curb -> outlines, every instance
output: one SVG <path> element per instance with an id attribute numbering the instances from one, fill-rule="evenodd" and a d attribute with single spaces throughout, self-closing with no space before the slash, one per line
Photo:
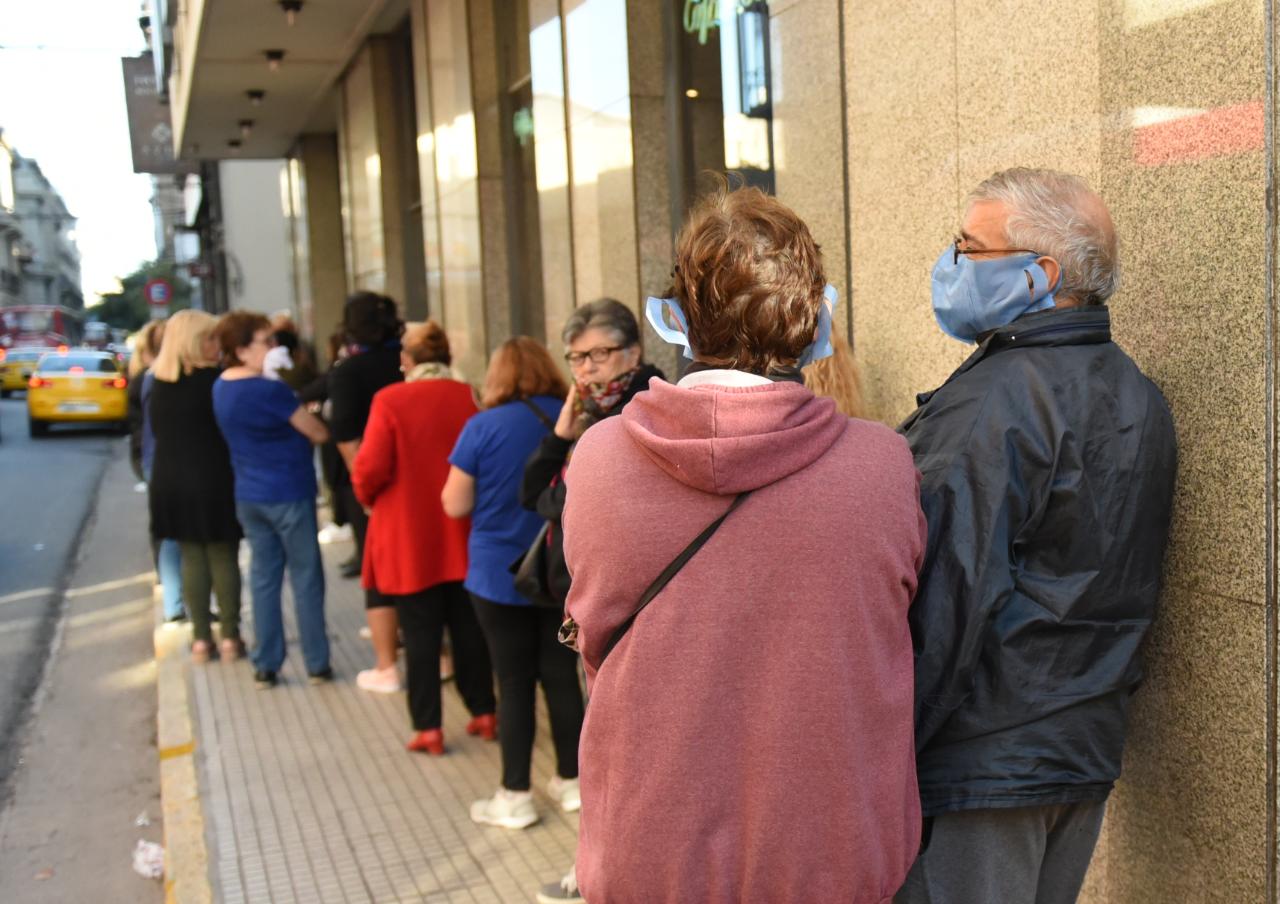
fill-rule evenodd
<path id="1" fill-rule="evenodd" d="M 187 650 L 190 639 L 190 629 L 165 629 L 158 610 L 157 626 L 153 633 L 157 671 L 156 675 L 158 698 L 157 721 L 157 741 L 165 848 L 165 904 L 212 904 L 214 899 L 209 877 L 209 858 L 205 838 L 205 826 L 195 759 L 196 744 L 191 714 Z"/>

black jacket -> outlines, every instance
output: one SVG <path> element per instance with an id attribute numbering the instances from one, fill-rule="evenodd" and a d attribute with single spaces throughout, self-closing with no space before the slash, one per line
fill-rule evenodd
<path id="1" fill-rule="evenodd" d="M 1105 799 L 1120 772 L 1130 699 L 1142 676 L 1139 649 L 1155 614 L 1175 482 L 1176 442 L 1171 414 L 1162 394 L 1111 339 L 1109 309 L 1092 307 L 1029 314 L 989 335 L 940 389 L 918 396 L 919 409 L 901 425 L 922 475 L 922 506 L 930 527 L 928 549 L 910 619 L 916 655 L 916 721 L 919 782 L 924 814 Z"/>
<path id="2" fill-rule="evenodd" d="M 520 491 L 521 504 L 550 522 L 548 554 L 548 581 L 554 597 L 563 603 L 567 596 L 571 581 L 565 562 L 560 524 L 566 497 L 566 487 L 560 475 L 575 443 L 562 439 L 553 432 L 549 432 L 526 463 Z M 640 369 L 619 402 L 605 417 L 611 417 L 621 412 L 627 403 L 639 393 L 647 389 L 652 377 L 664 378 L 663 372 L 654 366 L 645 364 Z"/>

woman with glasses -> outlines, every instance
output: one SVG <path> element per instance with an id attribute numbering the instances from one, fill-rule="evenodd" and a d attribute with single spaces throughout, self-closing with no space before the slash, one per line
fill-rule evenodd
<path id="1" fill-rule="evenodd" d="M 488 645 L 499 685 L 498 719 L 503 779 L 495 796 L 473 803 L 470 815 L 476 822 L 519 830 L 539 820 L 529 787 L 535 726 L 535 691 L 540 681 L 545 692 L 561 779 L 577 779 L 577 744 L 584 711 L 575 655 L 556 641 L 561 616 L 555 610 L 536 607 L 516 590 L 509 566 L 526 552 L 543 523 L 537 515 L 520 507 L 519 490 L 526 460 L 553 426 L 568 390 L 555 363 L 544 347 L 527 336 L 506 341 L 493 355 L 482 389 L 481 412 L 468 420 L 449 458 L 451 468 L 440 499 L 447 515 L 454 518 L 471 517 L 466 586 Z"/>
<path id="2" fill-rule="evenodd" d="M 547 581 L 549 594 L 563 607 L 571 583 L 564 560 L 561 520 L 565 499 L 564 472 L 576 442 L 591 425 L 620 413 L 631 399 L 648 388 L 651 377 L 665 378 L 658 368 L 643 362 L 638 322 L 633 312 L 618 300 L 603 297 L 577 308 L 570 316 L 562 329 L 565 357 L 575 381 L 561 410 L 554 431 L 546 435 L 525 468 L 521 489 L 521 503 L 547 521 Z M 579 810 L 581 803 L 575 756 L 571 777 L 560 772 L 551 782 L 547 791 L 566 813 Z M 560 881 L 542 888 L 538 901 L 577 901 L 576 877 L 571 868 Z M 551 612 L 555 620 L 562 620 L 561 613 Z"/>
<path id="3" fill-rule="evenodd" d="M 262 368 L 271 345 L 271 324 L 264 315 L 238 310 L 222 317 L 217 333 L 227 367 L 213 387 L 214 412 L 230 450 L 235 476 L 235 507 L 252 551 L 250 577 L 256 644 L 254 653 L 255 681 L 261 689 L 275 686 L 286 652 L 280 595 L 285 572 L 288 568 L 305 666 L 311 684 L 324 683 L 333 677 L 324 611 L 325 582 L 317 535 L 315 502 L 316 484 L 312 444 L 328 441 L 328 428 L 302 405 L 285 383 L 265 377 Z"/>
<path id="4" fill-rule="evenodd" d="M 548 581 L 550 594 L 563 606 L 569 587 L 569 576 L 564 564 L 560 522 L 565 496 L 563 473 L 575 443 L 590 426 L 606 417 L 617 415 L 636 394 L 647 389 L 653 377 L 664 378 L 661 370 L 643 362 L 638 322 L 633 312 L 618 300 L 604 297 L 581 306 L 570 315 L 562 331 L 566 359 L 574 381 L 552 432 L 545 436 L 526 466 L 521 487 L 521 503 L 551 523 L 548 532 Z M 577 809 L 576 781 L 570 797 L 560 800 L 567 810 Z"/>

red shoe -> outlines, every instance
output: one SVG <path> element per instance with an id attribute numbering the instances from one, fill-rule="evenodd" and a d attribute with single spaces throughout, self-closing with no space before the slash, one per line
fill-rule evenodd
<path id="1" fill-rule="evenodd" d="M 466 727 L 466 732 L 470 735 L 477 735 L 484 740 L 493 741 L 497 739 L 497 720 L 494 714 L 490 713 L 473 717 Z"/>
<path id="2" fill-rule="evenodd" d="M 405 746 L 410 752 L 422 752 L 437 756 L 443 756 L 445 752 L 442 730 L 438 729 L 418 731 Z"/>

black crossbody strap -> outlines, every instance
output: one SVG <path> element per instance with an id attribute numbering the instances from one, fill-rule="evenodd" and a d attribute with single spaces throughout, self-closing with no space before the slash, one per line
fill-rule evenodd
<path id="1" fill-rule="evenodd" d="M 553 431 L 555 427 L 555 423 L 547 414 L 528 398 L 522 398 L 520 401 L 530 409 L 541 422 L 549 431 Z"/>
<path id="2" fill-rule="evenodd" d="M 663 570 L 642 595 L 636 609 L 615 631 L 601 654 L 600 665 L 630 629 L 639 615 L 666 586 L 670 581 L 705 544 L 730 514 L 749 496 L 751 491 L 745 491 L 737 496 L 727 510 L 708 526 Z"/>

